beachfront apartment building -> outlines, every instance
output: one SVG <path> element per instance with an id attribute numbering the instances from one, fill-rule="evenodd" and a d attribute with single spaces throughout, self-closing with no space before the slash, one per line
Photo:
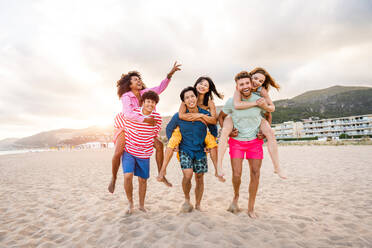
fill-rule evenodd
<path id="1" fill-rule="evenodd" d="M 303 123 L 301 122 L 288 121 L 288 122 L 281 123 L 279 124 L 273 124 L 273 128 L 275 132 L 276 139 L 284 139 L 299 138 L 303 136 L 302 132 L 303 130 Z"/>
<path id="2" fill-rule="evenodd" d="M 342 134 L 345 134 L 349 136 L 363 136 L 372 135 L 372 113 L 367 115 L 362 115 L 345 117 L 325 119 L 321 119 L 315 120 L 311 118 L 309 119 L 303 120 L 303 137 L 317 137 L 321 138 L 328 137 L 338 137 Z"/>

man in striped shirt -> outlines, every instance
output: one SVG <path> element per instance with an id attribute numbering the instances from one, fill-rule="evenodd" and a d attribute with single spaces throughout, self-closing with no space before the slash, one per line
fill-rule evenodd
<path id="1" fill-rule="evenodd" d="M 139 210 L 146 212 L 144 206 L 147 184 L 147 179 L 149 178 L 150 162 L 150 157 L 153 153 L 154 137 L 155 139 L 160 131 L 162 122 L 160 114 L 154 111 L 155 107 L 159 100 L 158 94 L 153 91 L 147 91 L 142 96 L 142 107 L 134 109 L 134 112 L 144 116 L 145 118 L 149 118 L 153 117 L 155 121 L 155 125 L 151 125 L 147 123 L 133 121 L 128 119 L 124 119 L 125 136 L 126 142 L 125 147 L 125 151 L 122 157 L 122 164 L 124 175 L 124 187 L 129 204 L 127 214 L 131 214 L 134 208 L 133 197 L 133 176 L 137 176 L 139 184 Z"/>

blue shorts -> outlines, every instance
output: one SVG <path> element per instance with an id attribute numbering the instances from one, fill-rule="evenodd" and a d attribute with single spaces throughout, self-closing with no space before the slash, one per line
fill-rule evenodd
<path id="1" fill-rule="evenodd" d="M 147 179 L 149 178 L 150 165 L 149 161 L 151 160 L 149 159 L 144 159 L 136 157 L 125 151 L 122 157 L 122 164 L 123 172 L 126 173 L 134 173 L 135 176 L 138 176 L 142 178 Z"/>

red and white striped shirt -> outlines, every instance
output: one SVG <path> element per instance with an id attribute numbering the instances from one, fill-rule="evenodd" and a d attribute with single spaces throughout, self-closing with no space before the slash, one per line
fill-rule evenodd
<path id="1" fill-rule="evenodd" d="M 156 112 L 152 112 L 150 115 L 146 116 L 142 114 L 142 108 L 137 108 L 132 111 L 146 117 L 153 117 L 156 122 L 156 126 L 151 126 L 150 124 L 142 122 L 132 121 L 126 118 L 120 119 L 122 118 L 118 118 L 114 121 L 124 121 L 125 141 L 125 151 L 136 157 L 141 158 L 148 158 L 152 155 L 153 151 L 154 138 L 156 138 L 161 128 L 162 120 L 160 114 Z"/>

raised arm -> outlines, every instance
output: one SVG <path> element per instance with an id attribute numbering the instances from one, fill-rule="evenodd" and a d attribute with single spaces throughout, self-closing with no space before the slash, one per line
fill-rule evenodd
<path id="1" fill-rule="evenodd" d="M 145 92 L 150 90 L 154 91 L 158 94 L 160 94 L 166 89 L 169 84 L 170 81 L 172 77 L 175 72 L 181 70 L 180 67 L 181 65 L 176 62 L 175 62 L 171 70 L 167 75 L 167 77 L 159 84 L 161 85 L 151 88 L 145 89 L 141 92 Z"/>
<path id="2" fill-rule="evenodd" d="M 235 90 L 233 99 L 234 107 L 234 108 L 240 110 L 258 106 L 256 102 L 246 102 L 241 100 L 241 93 L 236 90 Z"/>

